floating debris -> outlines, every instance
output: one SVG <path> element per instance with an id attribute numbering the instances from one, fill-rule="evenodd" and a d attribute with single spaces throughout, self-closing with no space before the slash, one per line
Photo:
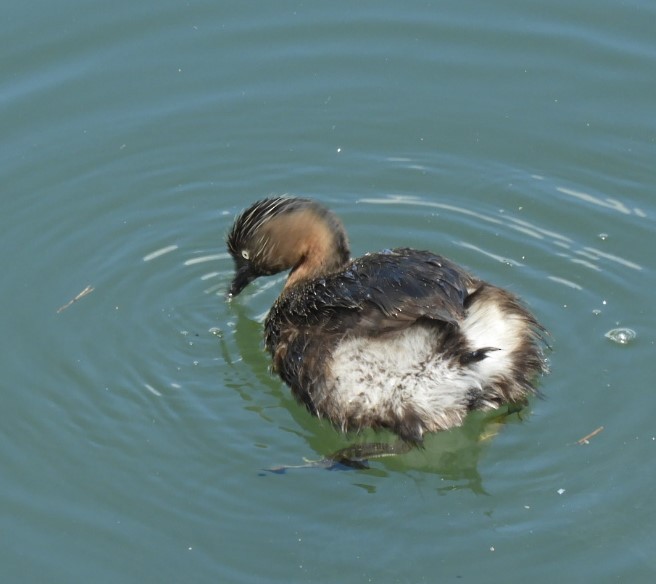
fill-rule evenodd
<path id="1" fill-rule="evenodd" d="M 94 289 L 92 286 L 88 285 L 78 294 L 74 298 L 64 305 L 60 307 L 57 311 L 57 313 L 61 313 L 61 312 L 69 307 L 75 302 L 94 291 Z"/>
<path id="2" fill-rule="evenodd" d="M 559 495 L 563 495 L 566 491 L 566 489 L 562 488 L 561 488 L 557 490 L 557 492 Z"/>
<path id="3" fill-rule="evenodd" d="M 618 344 L 625 345 L 633 341 L 637 337 L 637 333 L 633 329 L 622 327 L 612 329 L 605 333 L 605 337 Z"/>
<path id="4" fill-rule="evenodd" d="M 589 444 L 589 440 L 604 430 L 604 426 L 600 426 L 590 433 L 583 437 L 577 441 L 577 444 L 581 445 L 585 445 Z"/>

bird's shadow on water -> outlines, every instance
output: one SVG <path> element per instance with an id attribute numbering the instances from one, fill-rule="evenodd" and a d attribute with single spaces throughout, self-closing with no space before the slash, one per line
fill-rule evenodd
<path id="1" fill-rule="evenodd" d="M 287 464 L 274 464 L 259 471 L 260 476 L 285 475 L 289 473 L 315 470 L 348 471 L 382 477 L 395 473 L 417 472 L 438 475 L 445 485 L 437 491 L 443 493 L 464 489 L 479 494 L 487 494 L 477 466 L 487 446 L 506 423 L 521 420 L 527 410 L 506 406 L 493 412 L 472 412 L 461 427 L 425 436 L 423 445 L 405 449 L 391 433 L 367 430 L 358 434 L 343 435 L 324 420 L 318 420 L 294 401 L 288 389 L 269 369 L 270 361 L 262 346 L 262 323 L 248 316 L 249 309 L 236 303 L 230 308 L 236 318 L 233 348 L 227 345 L 225 339 L 221 340 L 221 352 L 224 360 L 230 367 L 247 369 L 249 376 L 254 376 L 260 387 L 254 387 L 250 384 L 230 384 L 247 404 L 246 409 L 257 413 L 269 423 L 277 423 L 267 412 L 273 407 L 287 409 L 298 428 L 280 427 L 281 431 L 292 432 L 306 441 L 314 454 L 306 459 L 301 452 L 297 461 L 291 461 Z M 376 489 L 371 485 L 361 484 L 367 490 Z M 258 403 L 265 400 L 270 402 L 265 406 Z"/>

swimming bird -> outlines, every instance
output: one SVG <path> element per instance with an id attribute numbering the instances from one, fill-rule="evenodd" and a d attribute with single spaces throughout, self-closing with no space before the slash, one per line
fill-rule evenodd
<path id="1" fill-rule="evenodd" d="M 406 248 L 387 250 L 352 259 L 344 225 L 334 213 L 314 200 L 284 196 L 257 201 L 237 216 L 227 238 L 227 248 L 235 263 L 235 274 L 227 297 L 234 298 L 255 278 L 290 271 L 284 285 L 264 322 L 265 346 L 272 358 L 274 370 L 291 389 L 294 397 L 314 415 L 325 418 L 345 433 L 367 428 L 392 430 L 405 444 L 421 445 L 425 434 L 459 426 L 471 410 L 493 410 L 504 404 L 523 404 L 536 390 L 535 382 L 545 370 L 543 352 L 545 329 L 514 294 L 479 279 L 448 259 L 430 252 Z"/>

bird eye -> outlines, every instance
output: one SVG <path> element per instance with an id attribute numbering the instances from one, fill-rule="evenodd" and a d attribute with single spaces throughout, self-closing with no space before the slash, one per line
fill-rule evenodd
<path id="1" fill-rule="evenodd" d="M 245 250 L 242 250 L 241 254 L 244 259 L 249 260 L 250 255 L 248 250 L 244 249 Z"/>

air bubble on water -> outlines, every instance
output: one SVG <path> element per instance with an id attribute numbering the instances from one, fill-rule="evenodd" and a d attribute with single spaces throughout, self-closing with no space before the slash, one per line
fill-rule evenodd
<path id="1" fill-rule="evenodd" d="M 618 344 L 625 345 L 629 343 L 635 339 L 637 335 L 635 331 L 629 328 L 621 327 L 612 329 L 605 333 L 605 337 Z"/>
<path id="2" fill-rule="evenodd" d="M 605 241 L 608 239 L 608 234 L 606 233 L 599 233 L 598 236 L 600 240 Z"/>

